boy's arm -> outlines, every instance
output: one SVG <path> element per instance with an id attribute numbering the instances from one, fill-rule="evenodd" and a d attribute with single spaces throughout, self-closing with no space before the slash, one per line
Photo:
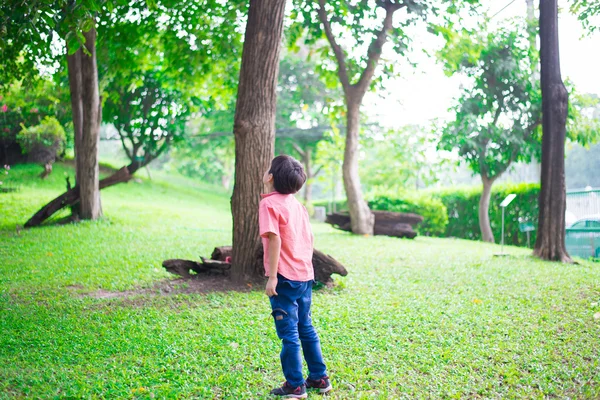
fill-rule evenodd
<path id="1" fill-rule="evenodd" d="M 277 296 L 276 287 L 278 282 L 277 275 L 278 265 L 280 256 L 281 242 L 281 238 L 277 235 L 270 232 L 268 235 L 269 244 L 268 249 L 269 271 L 269 278 L 266 287 L 266 293 L 269 297 L 273 296 Z"/>

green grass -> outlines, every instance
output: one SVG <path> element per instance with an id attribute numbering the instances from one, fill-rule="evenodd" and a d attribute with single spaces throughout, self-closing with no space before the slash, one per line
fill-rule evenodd
<path id="1" fill-rule="evenodd" d="M 174 278 L 159 266 L 165 258 L 193 258 L 210 254 L 214 246 L 230 243 L 231 220 L 227 194 L 182 178 L 163 177 L 120 185 L 102 192 L 104 220 L 59 226 L 50 226 L 17 232 L 16 226 L 25 222 L 42 204 L 61 193 L 68 168 L 58 165 L 48 181 L 38 180 L 39 166 L 14 166 L 9 176 L 21 191 L 0 195 L 0 398 L 263 398 L 274 385 L 282 382 L 278 356 L 279 348 L 267 300 L 262 291 L 160 294 L 154 285 Z M 320 290 L 315 294 L 313 314 L 335 390 L 329 398 L 600 398 L 599 321 L 593 318 L 600 310 L 600 265 L 583 261 L 574 266 L 535 261 L 526 249 L 506 247 L 509 257 L 493 258 L 500 246 L 457 240 L 419 237 L 412 241 L 381 237 L 358 237 L 315 223 L 316 246 L 342 261 L 350 272 L 346 278 L 337 277 L 338 287 Z M 133 292 L 121 298 L 97 298 L 85 295 L 99 290 Z"/>

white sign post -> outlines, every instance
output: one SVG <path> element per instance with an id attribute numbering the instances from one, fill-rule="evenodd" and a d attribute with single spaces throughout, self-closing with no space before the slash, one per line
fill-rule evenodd
<path id="1" fill-rule="evenodd" d="M 502 235 L 501 242 L 501 251 L 500 255 L 504 255 L 503 251 L 504 243 L 504 228 L 505 224 L 504 220 L 505 214 L 505 208 L 513 201 L 516 196 L 516 194 L 510 194 L 501 202 L 500 206 L 502 209 L 502 224 L 501 237 Z"/>

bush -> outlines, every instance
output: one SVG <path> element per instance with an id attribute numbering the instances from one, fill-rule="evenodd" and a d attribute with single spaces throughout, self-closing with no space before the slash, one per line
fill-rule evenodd
<path id="1" fill-rule="evenodd" d="M 502 210 L 499 205 L 508 194 L 513 193 L 518 195 L 505 210 L 505 243 L 520 246 L 526 246 L 527 242 L 526 234 L 519 231 L 519 222 L 530 222 L 537 228 L 538 215 L 539 184 L 506 184 L 494 186 L 492 190 L 489 213 L 492 231 L 497 243 L 501 241 Z M 432 196 L 439 198 L 447 208 L 449 220 L 446 231 L 445 236 L 476 240 L 481 240 L 478 215 L 479 204 L 482 188 L 455 189 L 449 189 L 436 192 L 432 192 Z M 531 234 L 531 244 L 535 244 L 536 233 L 534 230 Z"/>
<path id="2" fill-rule="evenodd" d="M 53 162 L 63 150 L 66 140 L 65 130 L 56 118 L 52 117 L 45 117 L 39 125 L 27 128 L 22 125 L 22 129 L 17 136 L 17 140 L 24 153 L 28 154 L 28 162 L 39 162 L 44 163 Z"/>
<path id="3" fill-rule="evenodd" d="M 414 213 L 423 216 L 424 221 L 416 227 L 416 231 L 422 235 L 435 236 L 444 235 L 448 221 L 448 216 L 446 208 L 439 199 L 419 193 L 414 193 L 390 191 L 376 191 L 371 193 L 367 197 L 369 207 L 373 210 L 388 211 L 406 213 Z"/>

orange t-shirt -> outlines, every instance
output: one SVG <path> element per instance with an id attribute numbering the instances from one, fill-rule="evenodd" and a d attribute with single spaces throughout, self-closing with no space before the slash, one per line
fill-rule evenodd
<path id="1" fill-rule="evenodd" d="M 277 272 L 289 280 L 298 281 L 308 281 L 314 279 L 314 272 L 312 263 L 313 247 L 313 236 L 306 208 L 291 194 L 281 194 L 277 192 L 272 192 L 263 196 L 259 206 L 259 228 L 264 250 L 264 264 L 266 277 L 269 273 L 268 248 L 269 243 L 267 233 L 277 234 L 281 240 L 281 249 Z"/>

